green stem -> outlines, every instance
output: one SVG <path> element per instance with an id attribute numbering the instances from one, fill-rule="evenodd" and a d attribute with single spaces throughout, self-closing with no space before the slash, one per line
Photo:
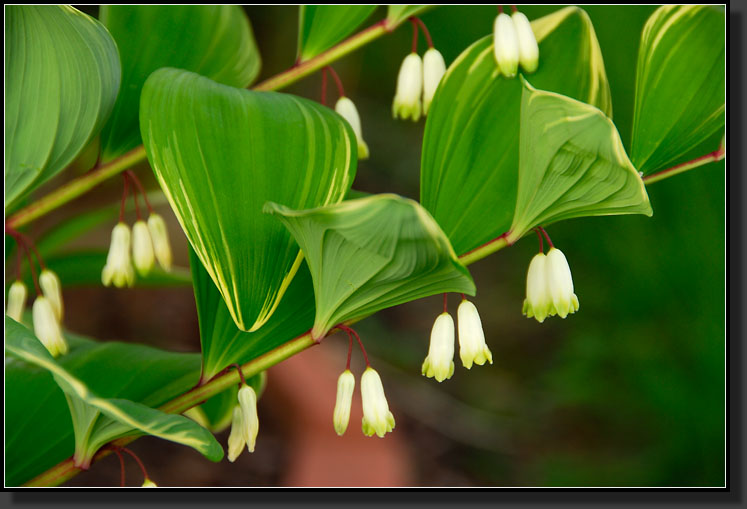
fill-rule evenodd
<path id="1" fill-rule="evenodd" d="M 25 225 L 69 202 L 90 190 L 105 180 L 147 159 L 144 147 L 141 145 L 120 157 L 82 176 L 71 181 L 20 210 L 6 220 L 6 225 L 15 228 Z M 251 90 L 262 91 L 269 91 L 281 89 L 290 85 L 395 29 L 400 23 L 392 23 L 385 19 L 354 35 L 316 57 L 297 64 L 289 69 L 255 86 Z"/>

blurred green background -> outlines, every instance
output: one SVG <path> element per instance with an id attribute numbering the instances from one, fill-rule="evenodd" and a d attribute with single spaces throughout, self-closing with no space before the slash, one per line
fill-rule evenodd
<path id="1" fill-rule="evenodd" d="M 466 370 L 458 362 L 453 378 L 440 384 L 419 375 L 433 321 L 440 311 L 440 297 L 425 299 L 379 313 L 357 325 L 383 381 L 397 420 L 397 433 L 405 435 L 412 458 L 410 484 L 428 486 L 722 486 L 725 481 L 725 169 L 722 161 L 650 186 L 654 217 L 629 216 L 572 220 L 550 226 L 549 233 L 570 263 L 581 310 L 564 320 L 554 317 L 541 324 L 521 316 L 527 266 L 537 247 L 533 236 L 470 267 L 478 287 L 476 299 L 495 364 Z M 408 24 L 334 64 L 349 97 L 357 104 L 371 158 L 360 163 L 354 188 L 369 192 L 393 191 L 417 199 L 423 124 L 391 120 L 391 107 L 397 72 L 410 47 L 411 29 Z M 196 317 L 190 289 L 138 290 L 137 300 L 111 289 L 66 289 L 66 302 L 71 302 L 70 329 L 96 337 L 151 342 L 168 349 L 198 350 Z M 641 29 L 656 6 L 585 6 L 594 24 L 603 54 L 613 98 L 614 121 L 629 148 L 637 52 Z M 245 460 L 242 481 L 231 480 L 230 465 L 194 460 L 201 470 L 179 478 L 186 484 L 278 484 L 293 452 L 276 429 L 283 424 L 269 416 L 262 421 L 267 453 Z M 448 65 L 473 41 L 491 32 L 496 10 L 494 6 L 440 6 L 421 15 Z M 246 6 L 264 62 L 260 81 L 289 67 L 295 59 L 297 8 L 290 6 Z M 156 457 L 153 478 L 167 477 L 178 449 L 153 439 L 141 439 L 132 446 Z M 71 481 L 72 486 L 116 482 L 118 474 L 95 469 Z M 320 77 L 318 73 L 284 91 L 319 99 Z M 186 244 L 172 216 L 171 230 L 182 266 L 186 265 Z M 522 6 L 530 21 L 562 6 Z M 719 137 L 693 149 L 694 157 L 716 149 Z M 92 319 L 90 304 L 115 303 Z M 107 246 L 108 229 L 101 230 L 91 243 Z M 113 184 L 102 191 L 113 202 L 120 188 Z M 344 357 L 345 345 L 328 346 L 338 360 Z M 385 16 L 383 6 L 364 25 L 369 25 Z M 449 303 L 453 315 L 459 302 L 454 296 Z M 330 86 L 328 104 L 334 104 L 336 94 Z M 149 303 L 171 302 L 167 309 Z M 119 470 L 112 459 L 106 468 Z M 264 397 L 260 407 L 274 404 Z M 95 15 L 95 7 L 82 9 Z"/>

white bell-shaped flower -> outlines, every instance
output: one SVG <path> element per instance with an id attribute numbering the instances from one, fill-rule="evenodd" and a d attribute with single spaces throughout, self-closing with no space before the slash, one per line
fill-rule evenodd
<path id="1" fill-rule="evenodd" d="M 238 396 L 239 406 L 242 414 L 241 419 L 243 435 L 245 441 L 249 452 L 254 452 L 259 426 L 257 407 L 257 394 L 251 386 L 245 385 L 238 390 Z"/>
<path id="2" fill-rule="evenodd" d="M 516 76 L 518 68 L 519 56 L 519 45 L 515 27 L 511 17 L 505 13 L 501 13 L 495 18 L 494 29 L 494 53 L 497 64 L 502 74 L 507 78 L 512 78 Z"/>
<path id="3" fill-rule="evenodd" d="M 102 271 L 102 282 L 105 286 L 109 286 L 113 282 L 116 287 L 132 286 L 134 282 L 134 270 L 131 263 L 130 252 L 131 233 L 129 228 L 125 223 L 121 222 L 113 228 L 110 247 L 107 258 L 106 264 Z"/>
<path id="4" fill-rule="evenodd" d="M 371 436 L 375 433 L 379 437 L 383 437 L 387 432 L 391 432 L 395 426 L 395 421 L 393 416 L 389 409 L 388 404 L 380 377 L 376 371 L 369 366 L 365 371 L 361 379 L 361 389 L 363 413 L 362 426 L 363 433 L 367 436 Z"/>
<path id="5" fill-rule="evenodd" d="M 546 272 L 547 270 L 547 256 L 543 253 L 538 253 L 532 260 L 529 267 L 527 276 L 526 297 L 523 306 L 523 314 L 529 318 L 534 317 L 538 322 L 542 323 L 547 317 L 555 314 L 555 310 L 548 289 Z"/>
<path id="6" fill-rule="evenodd" d="M 579 301 L 575 294 L 571 272 L 565 256 L 559 249 L 553 247 L 548 251 L 545 270 L 549 294 L 555 310 L 560 317 L 564 318 L 570 313 L 575 313 L 579 308 Z"/>
<path id="7" fill-rule="evenodd" d="M 334 428 L 337 434 L 341 436 L 344 434 L 348 426 L 352 404 L 352 400 L 355 384 L 355 378 L 351 371 L 348 369 L 342 373 L 338 379 L 336 403 L 334 408 L 333 419 Z"/>
<path id="8" fill-rule="evenodd" d="M 66 354 L 68 351 L 68 347 L 63 335 L 52 306 L 49 299 L 42 295 L 37 297 L 32 308 L 32 312 L 34 332 L 36 336 L 48 350 L 53 357 Z"/>
<path id="9" fill-rule="evenodd" d="M 458 335 L 460 347 L 460 357 L 465 368 L 471 369 L 473 363 L 483 365 L 487 361 L 493 364 L 492 354 L 486 343 L 480 317 L 476 307 L 473 303 L 465 299 L 463 299 L 459 306 L 457 314 L 458 322 Z"/>
<path id="10" fill-rule="evenodd" d="M 421 101 L 421 97 L 423 90 L 423 63 L 421 57 L 413 52 L 404 59 L 399 71 L 396 92 L 392 107 L 393 118 L 397 118 L 406 119 L 410 118 L 414 121 L 418 121 L 421 115 L 422 108 Z"/>
<path id="11" fill-rule="evenodd" d="M 26 285 L 20 280 L 16 280 L 11 286 L 8 294 L 6 314 L 19 323 L 22 321 L 23 313 L 25 309 L 28 293 Z"/>
<path id="12" fill-rule="evenodd" d="M 133 259 L 135 268 L 140 276 L 145 276 L 149 274 L 154 265 L 155 259 L 153 245 L 147 224 L 142 220 L 137 220 L 133 226 L 132 234 Z"/>
<path id="13" fill-rule="evenodd" d="M 512 19 L 517 37 L 519 53 L 519 61 L 525 72 L 530 73 L 536 71 L 538 64 L 539 50 L 537 42 L 529 21 L 527 17 L 522 13 L 517 11 L 512 14 Z"/>
<path id="14" fill-rule="evenodd" d="M 360 118 L 356 107 L 352 101 L 347 96 L 343 96 L 338 99 L 334 110 L 343 117 L 351 126 L 356 136 L 358 151 L 358 159 L 367 159 L 369 156 L 369 150 L 367 144 L 363 139 Z"/>
<path id="15" fill-rule="evenodd" d="M 443 57 L 439 51 L 434 48 L 430 48 L 425 53 L 423 59 L 423 112 L 426 116 L 435 93 L 442 78 L 446 71 L 446 66 Z"/>
<path id="16" fill-rule="evenodd" d="M 58 276 L 52 271 L 46 268 L 41 271 L 38 279 L 40 288 L 43 294 L 49 301 L 55 313 L 55 316 L 60 324 L 62 321 L 64 310 L 61 289 L 61 283 Z"/>
<path id="17" fill-rule="evenodd" d="M 231 429 L 228 440 L 228 459 L 230 462 L 234 462 L 244 449 L 246 443 L 243 429 L 242 414 L 240 406 L 236 405 L 233 410 L 232 422 Z"/>
<path id="18" fill-rule="evenodd" d="M 156 259 L 162 268 L 166 271 L 170 271 L 172 263 L 172 255 L 166 225 L 163 219 L 159 214 L 151 213 L 148 219 L 147 225 L 150 232 L 151 238 Z"/>
<path id="19" fill-rule="evenodd" d="M 429 352 L 422 365 L 421 373 L 425 376 L 436 379 L 439 383 L 451 377 L 454 371 L 455 328 L 453 319 L 448 312 L 444 312 L 437 317 L 434 323 L 431 333 Z"/>

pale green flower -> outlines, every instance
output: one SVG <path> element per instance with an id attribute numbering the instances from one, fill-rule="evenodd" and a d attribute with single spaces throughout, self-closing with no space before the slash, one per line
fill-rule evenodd
<path id="1" fill-rule="evenodd" d="M 228 440 L 228 461 L 233 462 L 240 455 L 246 445 L 245 436 L 243 429 L 242 414 L 240 407 L 236 405 L 233 410 L 233 415 L 231 429 Z"/>
<path id="2" fill-rule="evenodd" d="M 532 260 L 528 269 L 526 291 L 526 298 L 523 305 L 523 314 L 529 318 L 534 317 L 538 322 L 542 323 L 547 317 L 556 314 L 548 288 L 546 272 L 546 266 L 547 258 L 544 253 L 538 253 Z"/>
<path id="3" fill-rule="evenodd" d="M 334 428 L 337 434 L 341 436 L 344 434 L 348 426 L 352 404 L 352 400 L 355 384 L 355 377 L 349 369 L 343 372 L 338 379 L 336 403 L 334 408 L 333 419 Z"/>
<path id="4" fill-rule="evenodd" d="M 579 308 L 579 302 L 577 296 L 575 295 L 571 272 L 565 256 L 559 249 L 553 247 L 548 251 L 546 265 L 546 275 L 549 294 L 555 309 L 559 317 L 564 318 L 570 313 L 575 313 Z"/>
<path id="5" fill-rule="evenodd" d="M 131 233 L 129 228 L 125 223 L 121 222 L 113 228 L 110 247 L 107 258 L 107 262 L 102 272 L 102 282 L 105 286 L 109 286 L 113 282 L 116 287 L 132 286 L 134 282 L 134 271 L 131 263 L 130 252 Z"/>
<path id="6" fill-rule="evenodd" d="M 516 76 L 518 68 L 519 58 L 519 44 L 514 24 L 511 17 L 505 13 L 501 13 L 495 18 L 494 29 L 494 53 L 497 64 L 502 74 L 507 78 L 512 78 Z"/>
<path id="7" fill-rule="evenodd" d="M 369 366 L 365 371 L 361 379 L 361 389 L 363 413 L 362 426 L 363 433 L 367 436 L 371 436 L 375 433 L 379 437 L 383 437 L 387 432 L 391 432 L 395 426 L 395 421 L 393 416 L 389 409 L 387 400 L 385 396 L 382 383 L 380 377 L 376 371 Z"/>
<path id="8" fill-rule="evenodd" d="M 16 321 L 20 323 L 22 320 L 24 309 L 25 309 L 28 292 L 26 285 L 20 280 L 16 280 L 10 287 L 8 297 L 6 314 Z"/>
<path id="9" fill-rule="evenodd" d="M 147 224 L 142 220 L 137 220 L 133 226 L 132 234 L 133 259 L 135 268 L 140 276 L 147 276 L 153 268 L 155 260 L 153 245 Z"/>
<path id="10" fill-rule="evenodd" d="M 334 110 L 343 117 L 351 126 L 356 136 L 358 152 L 358 160 L 369 158 L 369 150 L 367 145 L 363 138 L 360 119 L 357 109 L 352 101 L 347 97 L 343 96 L 338 99 Z"/>
<path id="11" fill-rule="evenodd" d="M 170 271 L 172 263 L 172 254 L 169 241 L 166 225 L 163 219 L 159 214 L 151 213 L 148 219 L 148 230 L 150 231 L 155 257 L 162 268 L 166 271 Z"/>
<path id="12" fill-rule="evenodd" d="M 434 95 L 442 78 L 446 71 L 446 66 L 443 57 L 439 51 L 434 48 L 430 48 L 425 53 L 423 59 L 423 110 L 424 114 L 428 113 Z"/>
<path id="13" fill-rule="evenodd" d="M 245 385 L 239 389 L 238 394 L 239 407 L 241 411 L 241 421 L 244 441 L 245 441 L 249 452 L 254 452 L 259 428 L 259 424 L 257 410 L 257 397 L 254 390 L 251 386 Z"/>
<path id="14" fill-rule="evenodd" d="M 399 71 L 396 92 L 392 107 L 393 118 L 397 118 L 406 119 L 410 118 L 414 121 L 419 121 L 422 109 L 421 101 L 421 97 L 423 89 L 423 63 L 419 55 L 415 53 L 410 53 L 403 61 Z"/>
<path id="15" fill-rule="evenodd" d="M 458 326 L 460 350 L 460 357 L 464 366 L 468 369 L 471 369 L 473 363 L 483 365 L 486 361 L 492 363 L 492 354 L 486 343 L 480 317 L 475 305 L 470 301 L 463 299 L 458 308 Z"/>
<path id="16" fill-rule="evenodd" d="M 517 11 L 512 14 L 512 19 L 515 29 L 517 37 L 519 53 L 519 61 L 525 72 L 532 73 L 537 70 L 538 64 L 539 50 L 537 42 L 529 21 L 523 13 Z"/>
<path id="17" fill-rule="evenodd" d="M 434 323 L 431 334 L 429 350 L 428 354 L 422 365 L 422 374 L 430 378 L 434 377 L 439 382 L 449 378 L 453 375 L 454 368 L 455 331 L 453 318 L 447 311 L 438 316 Z"/>
<path id="18" fill-rule="evenodd" d="M 63 335 L 52 306 L 48 298 L 42 295 L 37 297 L 32 308 L 32 312 L 34 332 L 36 336 L 42 343 L 53 357 L 66 354 L 68 351 L 68 347 Z"/>

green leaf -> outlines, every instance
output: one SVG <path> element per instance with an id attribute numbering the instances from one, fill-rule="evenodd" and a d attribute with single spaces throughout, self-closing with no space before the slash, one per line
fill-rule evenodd
<path id="1" fill-rule="evenodd" d="M 408 19 L 408 18 L 422 13 L 428 9 L 434 7 L 430 5 L 389 5 L 387 12 L 387 20 L 390 25 L 397 25 Z"/>
<path id="2" fill-rule="evenodd" d="M 434 294 L 448 292 L 458 292 L 474 295 L 475 287 L 469 272 L 458 260 L 448 240 L 436 222 L 417 202 L 391 194 L 383 194 L 316 209 L 295 211 L 275 203 L 268 203 L 265 210 L 276 215 L 295 237 L 306 258 L 313 282 L 316 305 L 316 315 L 311 336 L 318 340 L 337 324 L 366 316 L 382 309 Z"/>
<path id="3" fill-rule="evenodd" d="M 646 175 L 682 162 L 688 151 L 711 136 L 724 130 L 725 122 L 725 13 L 710 6 L 687 5 L 683 6 L 663 6 L 656 10 L 647 22 L 643 30 L 638 59 L 635 105 L 631 151 L 631 158 L 636 167 Z"/>
<path id="4" fill-rule="evenodd" d="M 6 351 L 14 355 L 6 358 L 5 423 L 6 485 L 19 485 L 74 454 L 73 428 L 66 398 L 52 375 L 57 377 L 76 405 L 84 403 L 99 414 L 92 426 L 92 432 L 87 442 L 90 456 L 98 446 L 121 436 L 153 432 L 157 436 L 194 446 L 214 459 L 220 459 L 221 448 L 205 430 L 199 431 L 178 416 L 165 414 L 153 409 L 194 386 L 199 378 L 200 355 L 168 352 L 141 345 L 114 342 L 100 343 L 69 333 L 64 334 L 70 347 L 70 353 L 54 360 L 28 329 L 6 317 Z M 181 437 L 172 434 L 181 430 L 188 434 Z"/>
<path id="5" fill-rule="evenodd" d="M 512 223 L 516 200 L 519 159 L 519 129 L 522 86 L 520 79 L 506 79 L 500 76 L 493 53 L 493 37 L 489 36 L 479 40 L 463 52 L 449 68 L 435 95 L 426 123 L 422 154 L 421 181 L 421 202 L 443 228 L 457 253 L 463 254 L 506 232 Z M 537 71 L 527 77 L 535 87 L 560 93 L 596 106 L 609 115 L 611 111 L 610 94 L 600 50 L 593 27 L 585 11 L 575 7 L 567 7 L 531 23 L 539 43 L 539 66 Z"/>
<path id="6" fill-rule="evenodd" d="M 112 110 L 120 83 L 120 67 L 116 45 L 106 29 L 96 20 L 69 6 L 15 6 L 6 6 L 5 59 L 6 92 L 5 107 L 5 205 L 6 211 L 31 191 L 64 169 L 99 131 Z"/>
<path id="7" fill-rule="evenodd" d="M 299 24 L 298 53 L 299 61 L 305 61 L 325 51 L 344 39 L 355 31 L 376 9 L 378 5 L 300 5 L 299 10 Z"/>
<path id="8" fill-rule="evenodd" d="M 313 287 L 308 269 L 305 264 L 301 264 L 297 274 L 291 282 L 276 311 L 260 329 L 254 332 L 245 332 L 237 328 L 217 288 L 192 249 L 190 249 L 190 259 L 200 330 L 203 360 L 202 381 L 207 381 L 228 366 L 235 363 L 244 364 L 262 355 L 309 330 L 313 326 L 314 310 Z"/>
<path id="9" fill-rule="evenodd" d="M 518 192 L 513 222 L 507 240 L 514 243 L 533 227 L 575 217 L 620 214 L 643 214 L 651 216 L 652 212 L 645 186 L 626 154 L 618 132 L 611 120 L 597 108 L 555 93 L 535 90 L 525 82 L 522 100 L 518 184 Z"/>
<path id="10" fill-rule="evenodd" d="M 250 23 L 242 7 L 223 5 L 103 5 L 99 16 L 116 40 L 122 61 L 122 89 L 109 122 L 102 132 L 102 161 L 109 161 L 141 144 L 138 115 L 142 87 L 149 75 L 161 67 L 172 67 L 193 71 L 223 84 L 242 88 L 247 86 L 258 76 L 261 61 Z"/>
<path id="11" fill-rule="evenodd" d="M 320 206 L 342 200 L 354 179 L 356 164 L 355 136 L 348 124 L 331 110 L 311 101 L 285 94 L 241 90 L 225 86 L 189 72 L 172 69 L 164 69 L 154 72 L 144 86 L 141 108 L 141 126 L 149 161 L 186 235 L 222 296 L 237 327 L 247 331 L 255 331 L 269 319 L 301 263 L 300 251 L 290 235 L 275 219 L 262 213 L 262 205 L 269 200 L 300 208 Z"/>

